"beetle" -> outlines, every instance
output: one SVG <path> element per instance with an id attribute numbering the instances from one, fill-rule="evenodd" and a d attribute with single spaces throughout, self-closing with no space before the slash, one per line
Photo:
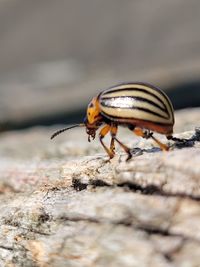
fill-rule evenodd
<path id="1" fill-rule="evenodd" d="M 83 123 L 77 124 L 57 131 L 50 137 L 52 139 L 63 132 L 76 127 L 85 127 L 89 143 L 91 138 L 95 140 L 96 132 L 102 125 L 99 134 L 99 139 L 103 147 L 111 159 L 115 154 L 115 142 L 117 142 L 128 155 L 127 160 L 132 157 L 131 150 L 116 137 L 118 128 L 118 126 L 125 126 L 137 135 L 147 139 L 152 138 L 158 145 L 161 149 L 166 151 L 170 148 L 165 144 L 161 143 L 158 139 L 153 136 L 153 132 L 165 135 L 168 140 L 181 141 L 180 139 L 173 137 L 174 115 L 174 110 L 171 102 L 167 95 L 161 90 L 151 84 L 139 82 L 131 82 L 127 83 L 122 83 L 111 87 L 103 91 L 96 97 L 92 99 L 87 108 L 86 116 Z M 104 144 L 103 139 L 110 131 L 111 137 L 110 147 L 108 147 Z"/>

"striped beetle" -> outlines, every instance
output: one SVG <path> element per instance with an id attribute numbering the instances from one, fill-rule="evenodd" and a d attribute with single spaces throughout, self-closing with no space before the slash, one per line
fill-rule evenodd
<path id="1" fill-rule="evenodd" d="M 170 148 L 161 142 L 153 136 L 153 132 L 155 132 L 166 135 L 167 139 L 177 141 L 182 141 L 180 139 L 173 137 L 174 113 L 172 103 L 164 92 L 150 84 L 137 82 L 131 82 L 129 83 L 123 83 L 109 88 L 103 91 L 89 103 L 86 116 L 83 123 L 62 129 L 54 133 L 51 137 L 52 139 L 59 134 L 74 127 L 85 127 L 88 135 L 88 140 L 90 143 L 90 138 L 95 139 L 96 133 L 100 126 L 103 126 L 99 134 L 99 140 L 110 158 L 113 158 L 115 154 L 115 141 L 123 148 L 128 155 L 127 161 L 132 157 L 131 150 L 116 138 L 117 130 L 119 125 L 127 127 L 137 135 L 147 139 L 152 138 L 159 146 L 163 150 L 167 150 Z M 104 143 L 103 139 L 110 131 L 111 136 L 111 140 L 109 149 Z"/>

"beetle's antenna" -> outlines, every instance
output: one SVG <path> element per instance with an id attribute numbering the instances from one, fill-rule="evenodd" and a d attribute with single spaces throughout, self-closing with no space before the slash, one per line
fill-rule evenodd
<path id="1" fill-rule="evenodd" d="M 57 131 L 54 133 L 53 134 L 51 137 L 51 139 L 55 138 L 56 136 L 62 133 L 63 133 L 63 132 L 76 127 L 83 127 L 86 125 L 82 123 L 80 124 L 73 125 L 69 127 L 67 127 Z"/>

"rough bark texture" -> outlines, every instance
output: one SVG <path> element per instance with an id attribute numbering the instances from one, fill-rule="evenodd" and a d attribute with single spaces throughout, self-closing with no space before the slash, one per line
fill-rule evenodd
<path id="1" fill-rule="evenodd" d="M 199 117 L 200 109 L 178 112 L 177 117 L 178 132 L 187 129 L 186 122 L 191 130 L 175 135 L 190 139 L 185 145 L 171 143 L 172 147 L 170 151 L 165 153 L 156 148 L 151 140 L 143 140 L 128 134 L 126 130 L 122 130 L 120 138 L 131 147 L 136 148 L 141 152 L 126 163 L 126 157 L 122 151 L 118 151 L 116 157 L 109 162 L 98 141 L 94 143 L 89 144 L 82 129 L 76 129 L 61 136 L 54 142 L 50 142 L 49 138 L 51 130 L 39 129 L 32 129 L 27 131 L 7 133 L 1 136 L 0 145 L 0 266 L 53 267 L 69 266 L 74 267 L 94 266 L 133 267 L 196 267 L 200 266 L 200 163 L 200 129 L 192 130 L 194 125 L 198 126 L 195 118 Z M 167 142 L 164 136 L 159 136 L 163 142 Z"/>

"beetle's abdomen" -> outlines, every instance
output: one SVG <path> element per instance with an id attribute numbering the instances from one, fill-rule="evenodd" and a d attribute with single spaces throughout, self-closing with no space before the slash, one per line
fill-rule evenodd
<path id="1" fill-rule="evenodd" d="M 103 115 L 112 120 L 117 120 L 117 119 L 126 121 L 127 118 L 130 122 L 130 119 L 142 121 L 146 121 L 152 123 L 165 125 L 169 125 L 173 126 L 174 122 L 173 108 L 171 103 L 169 99 L 165 93 L 149 84 L 135 83 L 128 83 L 115 86 L 104 91 L 99 95 L 99 102 L 101 111 Z"/>

